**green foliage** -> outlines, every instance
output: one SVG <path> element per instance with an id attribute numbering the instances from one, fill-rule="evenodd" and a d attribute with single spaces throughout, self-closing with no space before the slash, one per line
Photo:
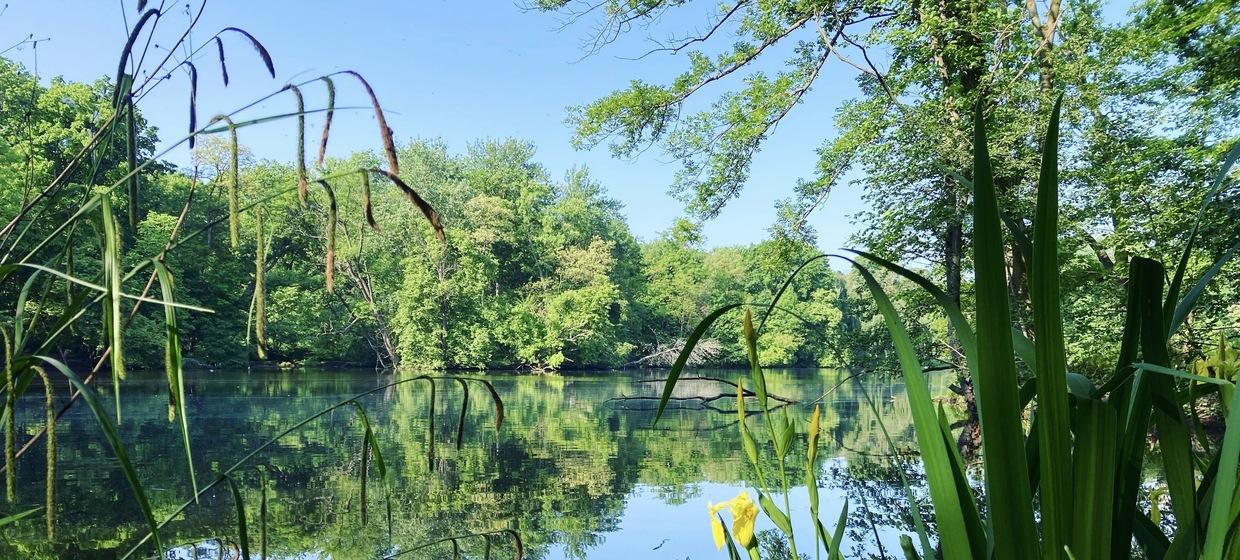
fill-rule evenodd
<path id="1" fill-rule="evenodd" d="M 1168 275 L 1159 261 L 1133 256 L 1129 273 L 1129 295 L 1118 361 L 1113 373 L 1100 388 L 1082 387 L 1068 370 L 1060 303 L 1058 139 L 1060 111 L 1056 102 L 1045 139 L 1031 252 L 1033 343 L 1012 327 L 997 196 L 980 101 L 975 114 L 973 193 L 974 198 L 975 328 L 970 327 L 957 306 L 929 281 L 877 256 L 860 253 L 883 267 L 909 277 L 934 296 L 948 317 L 961 324 L 955 334 L 965 338 L 967 369 L 974 370 L 981 430 L 982 474 L 988 507 L 983 518 L 942 407 L 937 414 L 913 344 L 887 294 L 864 267 L 858 266 L 893 338 L 909 393 L 915 431 L 937 524 L 939 550 L 930 550 L 924 533 L 922 556 L 961 559 L 997 556 L 1005 558 L 1128 558 L 1135 538 L 1146 557 L 1221 560 L 1240 553 L 1235 535 L 1240 491 L 1236 449 L 1240 449 L 1240 399 L 1233 383 L 1214 371 L 1223 369 L 1229 350 L 1223 338 L 1214 358 L 1196 366 L 1211 376 L 1190 374 L 1173 368 L 1168 348 L 1180 325 L 1168 313 L 1186 317 L 1196 303 L 1198 290 L 1233 254 L 1228 250 L 1190 290 L 1182 287 L 1191 255 L 1197 251 L 1193 226 L 1177 267 Z M 1170 536 L 1138 508 L 1142 486 L 1151 467 L 1165 486 L 1176 519 Z M 755 389 L 781 469 L 788 440 L 766 407 L 764 383 L 757 359 L 757 338 L 746 311 L 744 324 Z M 1197 415 L 1196 385 L 1218 394 L 1217 414 L 1225 420 L 1221 443 L 1202 431 L 1190 432 L 1188 417 Z M 1232 183 L 1231 166 L 1239 157 L 1229 156 L 1201 204 L 1200 217 L 1215 202 L 1214 189 Z M 787 536 L 794 557 L 797 549 L 786 516 L 758 494 L 771 522 Z M 759 454 L 745 425 L 744 399 L 738 394 L 741 446 L 756 468 Z M 1030 390 L 1022 389 L 1017 367 L 1017 347 L 1022 360 L 1036 376 Z M 1145 462 L 1151 427 L 1157 430 L 1160 465 Z M 666 382 L 660 406 L 665 405 L 678 378 L 675 369 Z M 812 521 L 817 527 L 816 490 L 810 490 Z M 831 544 L 820 527 L 817 538 L 830 554 Z M 702 324 L 707 325 L 735 305 L 721 308 Z M 907 554 L 916 556 L 910 538 L 902 544 Z M 688 356 L 697 340 L 690 340 L 680 357 Z M 757 477 L 760 488 L 768 485 L 759 467 Z M 817 417 L 811 422 L 810 441 L 815 440 Z M 910 507 L 918 506 L 910 491 Z M 1240 144 L 1231 153 L 1240 157 Z"/>

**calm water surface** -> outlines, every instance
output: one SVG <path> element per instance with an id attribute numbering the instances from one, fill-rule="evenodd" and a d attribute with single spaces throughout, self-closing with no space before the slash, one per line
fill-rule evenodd
<path id="1" fill-rule="evenodd" d="M 269 477 L 269 558 L 371 559 L 436 539 L 480 531 L 514 529 L 523 536 L 527 559 L 721 558 L 711 539 L 705 504 L 729 499 L 755 484 L 753 472 L 738 445 L 734 398 L 676 401 L 657 426 L 653 425 L 655 400 L 625 398 L 657 396 L 657 373 L 622 372 L 532 376 L 488 375 L 505 403 L 505 422 L 497 433 L 490 398 L 476 385 L 469 398 L 464 442 L 457 450 L 456 433 L 463 398 L 458 384 L 439 382 L 434 428 L 435 454 L 429 454 L 429 399 L 425 383 L 406 383 L 360 399 L 376 432 L 389 473 L 392 519 L 390 535 L 385 519 L 382 483 L 372 465 L 368 490 L 369 518 L 363 525 L 359 509 L 362 427 L 351 407 L 332 412 L 270 446 L 236 476 L 247 506 L 252 550 L 257 557 L 260 466 Z M 903 490 L 877 418 L 865 402 L 860 385 L 838 370 L 771 371 L 767 375 L 769 392 L 798 401 L 786 411 L 804 425 L 814 402 L 838 384 L 824 399 L 819 472 L 823 522 L 832 527 L 846 498 L 850 508 L 847 546 L 857 552 L 898 554 L 898 535 L 909 530 Z M 394 375 L 350 371 L 239 372 L 192 372 L 188 398 L 196 466 L 202 483 L 290 425 L 348 397 L 398 380 Z M 41 517 L 2 529 L 0 558 L 115 558 L 145 533 L 145 526 L 123 476 L 89 411 L 79 405 L 59 423 L 56 540 L 48 542 Z M 124 419 L 120 429 L 160 520 L 191 496 L 178 426 L 168 422 L 166 388 L 161 373 L 134 374 L 123 384 Z M 231 496 L 222 484 L 161 533 L 174 558 L 232 558 L 238 530 Z M 898 448 L 913 449 L 914 435 L 902 384 L 888 381 L 864 382 Z M 19 498 L 30 507 L 43 504 L 43 448 L 40 444 L 19 466 Z M 32 390 L 19 406 L 19 421 L 28 435 L 41 427 L 41 396 Z M 811 546 L 804 486 L 792 491 L 792 510 L 806 549 Z M 712 382 L 688 381 L 678 387 L 676 397 L 712 396 L 735 389 Z M 450 543 L 402 555 L 406 558 L 451 558 Z M 461 541 L 463 557 L 483 557 L 482 539 Z M 510 542 L 496 537 L 493 557 L 511 557 Z M 934 377 L 932 390 L 944 395 L 948 377 Z M 702 373 L 735 380 L 742 372 L 714 371 Z M 803 466 L 789 472 L 792 481 L 804 481 Z M 758 434 L 764 423 L 755 416 L 749 424 Z M 790 454 L 804 458 L 804 443 Z"/>

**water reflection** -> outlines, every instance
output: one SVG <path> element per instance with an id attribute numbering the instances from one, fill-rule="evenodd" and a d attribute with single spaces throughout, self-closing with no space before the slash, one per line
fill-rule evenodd
<path id="1" fill-rule="evenodd" d="M 372 468 L 369 490 L 369 522 L 363 525 L 359 516 L 361 427 L 352 409 L 337 410 L 280 441 L 236 477 L 247 503 L 253 553 L 258 551 L 259 467 L 265 469 L 270 482 L 268 525 L 270 558 L 371 558 L 439 538 L 488 530 L 515 529 L 524 537 L 526 558 L 715 558 L 704 503 L 731 498 L 752 476 L 736 442 L 736 417 L 729 397 L 706 402 L 691 398 L 734 390 L 705 380 L 683 383 L 658 426 L 652 426 L 656 401 L 628 398 L 656 395 L 662 384 L 637 382 L 641 373 L 549 376 L 488 376 L 505 402 L 505 423 L 497 434 L 490 399 L 475 387 L 468 404 L 466 438 L 459 450 L 454 443 L 462 399 L 459 385 L 440 383 L 434 428 L 436 452 L 428 462 L 429 401 L 424 383 L 404 383 L 362 401 L 379 440 L 390 478 L 393 525 L 389 541 L 381 486 Z M 876 533 L 888 555 L 898 552 L 897 533 L 907 527 L 908 506 L 879 423 L 854 382 L 840 383 L 848 374 L 834 369 L 768 372 L 768 391 L 798 401 L 787 409 L 795 418 L 806 419 L 812 403 L 838 384 L 823 400 L 821 468 L 823 521 L 833 523 L 846 495 L 850 501 L 849 545 L 859 553 L 877 554 Z M 205 481 L 280 430 L 346 397 L 397 379 L 369 372 L 301 371 L 297 372 L 204 372 L 192 374 L 188 401 L 199 479 Z M 144 523 L 94 421 L 80 406 L 58 424 L 60 456 L 56 542 L 47 542 L 42 522 L 36 518 L 5 528 L 0 544 L 0 558 L 113 558 L 145 533 Z M 166 390 L 158 374 L 134 375 L 124 384 L 125 422 L 119 427 L 161 520 L 191 495 L 177 427 L 166 419 Z M 201 558 L 232 557 L 237 531 L 232 497 L 222 485 L 161 533 L 166 544 L 198 543 Z M 872 380 L 864 382 L 896 444 L 910 450 L 915 439 L 902 384 Z M 24 457 L 19 470 L 19 498 L 29 506 L 42 505 L 42 451 Z M 19 421 L 29 435 L 41 427 L 40 400 L 32 397 L 19 405 Z M 487 543 L 482 539 L 460 541 L 462 555 L 481 558 Z M 401 556 L 405 558 L 451 557 L 448 544 Z M 491 538 L 494 557 L 510 557 L 513 545 L 507 538 Z M 804 521 L 804 490 L 793 493 L 794 520 Z M 946 378 L 936 377 L 935 394 L 946 395 Z M 734 380 L 742 373 L 722 371 L 708 374 Z M 803 473 L 793 470 L 790 480 L 804 480 Z M 190 559 L 190 547 L 175 552 Z"/>

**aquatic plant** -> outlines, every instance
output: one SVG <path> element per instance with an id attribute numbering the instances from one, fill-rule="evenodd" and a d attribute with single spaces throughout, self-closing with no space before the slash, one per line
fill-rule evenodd
<path id="1" fill-rule="evenodd" d="M 176 301 L 175 275 L 164 259 L 182 245 L 227 221 L 232 251 L 241 250 L 240 215 L 252 211 L 258 224 L 252 318 L 259 355 L 265 354 L 266 330 L 264 271 L 266 260 L 263 213 L 296 191 L 304 204 L 308 179 L 323 185 L 327 198 L 325 289 L 332 290 L 337 210 L 329 180 L 358 172 L 368 179 L 374 173 L 396 186 L 443 236 L 438 212 L 401 178 L 393 136 L 375 92 L 363 75 L 349 70 L 282 87 L 234 111 L 218 114 L 199 129 L 198 60 L 214 44 L 224 86 L 230 84 L 224 40 L 237 35 L 249 43 L 272 78 L 276 77 L 273 58 L 259 39 L 240 27 L 225 27 L 195 48 L 186 40 L 198 26 L 206 3 L 202 2 L 172 43 L 160 46 L 161 57 L 149 48 L 173 9 L 163 4 L 149 10 L 143 0 L 120 55 L 110 101 L 90 137 L 44 185 L 26 185 L 33 192 L 0 231 L 0 287 L 20 296 L 0 320 L 0 330 L 4 335 L 4 407 L 0 420 L 5 432 L 5 484 L 8 503 L 15 502 L 21 489 L 16 461 L 40 439 L 46 442 L 47 503 L 44 507 L 0 516 L 0 527 L 44 511 L 49 541 L 55 531 L 56 420 L 78 402 L 90 410 L 127 482 L 149 531 L 124 554 L 125 559 L 141 553 L 149 542 L 162 558 L 164 551 L 159 529 L 197 502 L 202 494 L 224 482 L 236 502 L 239 540 L 243 557 L 250 554 L 243 496 L 235 482 L 242 468 L 260 460 L 262 449 L 338 407 L 355 406 L 363 430 L 362 517 L 367 518 L 365 489 L 371 462 L 387 493 L 386 465 L 359 398 L 401 383 L 427 381 L 433 398 L 436 377 L 422 376 L 403 379 L 338 403 L 296 423 L 200 486 L 194 460 L 184 388 L 186 381 L 177 318 L 178 312 L 211 313 L 208 309 Z M 191 498 L 171 515 L 159 520 L 149 504 L 144 484 L 116 427 L 124 421 L 122 391 L 125 379 L 125 332 L 144 303 L 163 307 L 169 422 L 179 421 Z M 179 217 L 157 255 L 135 255 L 124 246 L 126 229 L 136 231 L 142 211 L 142 176 L 155 170 L 161 157 L 186 145 L 193 149 L 199 136 L 227 133 L 229 154 L 224 193 L 228 211 L 192 232 L 182 232 L 186 214 L 196 201 L 196 171 Z M 361 84 L 380 127 L 379 139 L 386 157 L 387 169 L 356 169 L 309 178 L 305 162 L 305 118 L 312 113 L 326 114 L 318 155 L 319 168 L 323 164 L 333 113 L 355 107 L 337 107 L 334 74 L 349 74 Z M 239 170 L 239 131 L 289 120 L 297 119 L 297 183 L 284 186 L 255 185 L 243 192 Z M 189 133 L 152 157 L 144 157 L 138 147 L 140 133 L 138 105 L 152 91 L 184 74 L 189 83 Z M 94 313 L 103 316 L 104 351 L 85 377 L 49 354 L 61 338 Z M 46 422 L 43 429 L 17 447 L 17 404 L 36 378 L 45 387 Z M 295 112 L 243 118 L 243 112 L 286 91 L 296 95 Z M 98 245 L 101 269 L 94 279 L 73 268 L 74 255 L 90 239 Z M 461 384 L 466 407 L 471 386 L 482 386 L 494 403 L 497 430 L 503 422 L 502 401 L 488 381 L 471 378 L 454 378 Z M 101 164 L 118 142 L 125 147 L 121 177 L 102 181 Z M 301 88 L 322 80 L 327 86 L 327 108 L 307 110 Z M 74 388 L 73 396 L 57 408 L 48 372 L 59 373 Z M 108 410 L 91 384 L 106 370 L 111 373 L 112 411 Z M 267 553 L 266 515 L 260 514 L 260 552 Z M 128 220 L 118 220 L 113 204 L 126 202 Z M 367 196 L 364 215 L 371 227 L 378 228 Z M 133 281 L 147 275 L 145 286 L 138 292 Z M 464 412 L 457 431 L 458 444 L 464 433 Z M 433 457 L 434 433 L 427 442 L 428 457 Z M 159 297 L 150 295 L 156 281 L 160 284 Z M 265 511 L 267 498 L 264 482 L 261 510 Z M 521 539 L 513 533 L 519 555 Z"/>
<path id="2" fill-rule="evenodd" d="M 975 387 L 981 435 L 983 496 L 975 494 L 942 407 L 934 407 L 922 366 L 896 308 L 865 265 L 846 255 L 829 255 L 852 263 L 862 275 L 892 336 L 908 395 L 938 532 L 929 535 L 913 492 L 907 491 L 920 547 L 902 537 L 904 557 L 959 559 L 1004 558 L 1126 559 L 1135 541 L 1146 558 L 1219 560 L 1240 557 L 1238 472 L 1240 460 L 1240 393 L 1223 373 L 1229 353 L 1225 345 L 1190 373 L 1174 367 L 1167 346 L 1209 284 L 1240 246 L 1239 241 L 1185 290 L 1186 266 L 1194 250 L 1205 209 L 1231 180 L 1230 169 L 1240 156 L 1240 142 L 1230 150 L 1204 201 L 1168 285 L 1164 265 L 1148 258 L 1133 258 L 1129 268 L 1125 327 L 1115 371 L 1098 386 L 1067 370 L 1059 286 L 1058 163 L 1059 101 L 1050 116 L 1044 141 L 1033 233 L 1009 231 L 1030 256 L 1033 340 L 1011 325 L 1003 242 L 1004 234 L 988 152 L 981 102 L 974 113 L 972 180 L 957 177 L 973 190 L 975 316 L 971 322 L 945 292 L 921 275 L 870 253 L 853 250 L 852 255 L 914 282 L 932 296 L 953 326 Z M 1175 520 L 1170 535 L 1140 508 L 1152 427 L 1160 463 L 1152 468 L 1165 483 Z M 758 449 L 741 416 L 739 440 L 755 468 L 761 509 L 797 551 L 786 508 L 779 509 L 763 494 L 769 487 L 789 491 L 787 480 L 769 481 L 758 468 Z M 1226 430 L 1220 441 L 1190 427 L 1199 397 L 1216 394 Z M 665 405 L 695 343 L 719 316 L 741 306 L 733 303 L 709 315 L 693 332 L 666 381 L 660 408 Z M 816 545 L 832 558 L 842 557 L 838 541 L 828 534 L 818 517 L 815 480 L 807 480 Z M 781 466 L 796 423 L 767 416 L 768 435 Z M 759 405 L 764 407 L 761 368 L 755 358 L 761 327 L 754 331 L 747 309 L 745 333 Z M 742 543 L 752 559 L 760 555 L 754 543 Z M 811 419 L 811 467 L 815 436 Z M 1021 377 L 1018 362 L 1033 375 Z M 739 559 L 739 551 L 730 545 L 728 554 Z"/>

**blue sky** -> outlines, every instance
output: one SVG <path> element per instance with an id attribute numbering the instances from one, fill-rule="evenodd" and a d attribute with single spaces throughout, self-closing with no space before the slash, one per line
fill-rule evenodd
<path id="1" fill-rule="evenodd" d="M 511 0 L 469 2 L 442 0 L 379 1 L 211 0 L 194 37 L 203 42 L 225 25 L 243 27 L 262 41 L 274 58 L 278 78 L 272 81 L 246 43 L 237 36 L 226 39 L 231 86 L 224 89 L 212 48 L 199 58 L 199 119 L 241 106 L 292 81 L 299 81 L 336 70 L 355 69 L 367 77 L 379 96 L 398 141 L 414 138 L 442 138 L 455 153 L 477 139 L 514 137 L 534 143 L 538 159 L 557 179 L 573 166 L 583 166 L 621 202 L 635 236 L 650 240 L 681 215 L 681 204 L 666 193 L 678 164 L 655 148 L 632 160 L 614 160 L 605 146 L 586 151 L 573 150 L 565 108 L 586 103 L 623 86 L 632 78 L 663 84 L 684 69 L 685 59 L 658 53 L 639 61 L 629 59 L 649 50 L 646 35 L 662 38 L 703 28 L 715 2 L 689 3 L 648 32 L 640 31 L 585 59 L 582 44 L 592 28 L 588 19 L 563 30 L 558 15 L 523 10 Z M 803 102 L 778 128 L 755 159 L 746 191 L 703 229 L 708 246 L 748 243 L 764 239 L 774 218 L 773 202 L 789 196 L 798 178 L 812 176 L 817 147 L 832 134 L 833 112 L 840 102 L 857 94 L 854 69 L 833 60 Z M 0 42 L 5 48 L 30 34 L 45 41 L 6 54 L 38 72 L 45 81 L 56 74 L 71 80 L 90 80 L 113 73 L 126 36 L 123 15 L 133 24 L 135 1 L 27 0 L 10 4 L 0 17 Z M 179 138 L 188 125 L 188 79 L 182 76 L 160 87 L 139 107 L 166 140 Z M 848 218 L 860 208 L 860 194 L 842 184 L 810 219 L 823 249 L 839 248 L 855 228 Z M 336 117 L 329 152 L 337 155 L 379 147 L 373 116 L 366 110 Z M 290 122 L 242 130 L 241 139 L 258 157 L 292 161 L 295 131 Z M 166 17 L 156 42 L 172 43 L 190 18 L 175 11 Z M 366 98 L 360 88 L 338 80 L 338 104 L 366 105 Z M 291 97 L 254 108 L 253 115 L 292 110 Z M 778 68 L 786 51 L 764 54 L 763 68 Z M 306 89 L 308 107 L 322 106 L 322 92 L 312 87 Z M 184 147 L 167 158 L 181 165 L 190 161 Z M 309 120 L 308 145 L 316 143 L 317 122 Z M 724 89 L 702 91 L 712 98 Z"/>

